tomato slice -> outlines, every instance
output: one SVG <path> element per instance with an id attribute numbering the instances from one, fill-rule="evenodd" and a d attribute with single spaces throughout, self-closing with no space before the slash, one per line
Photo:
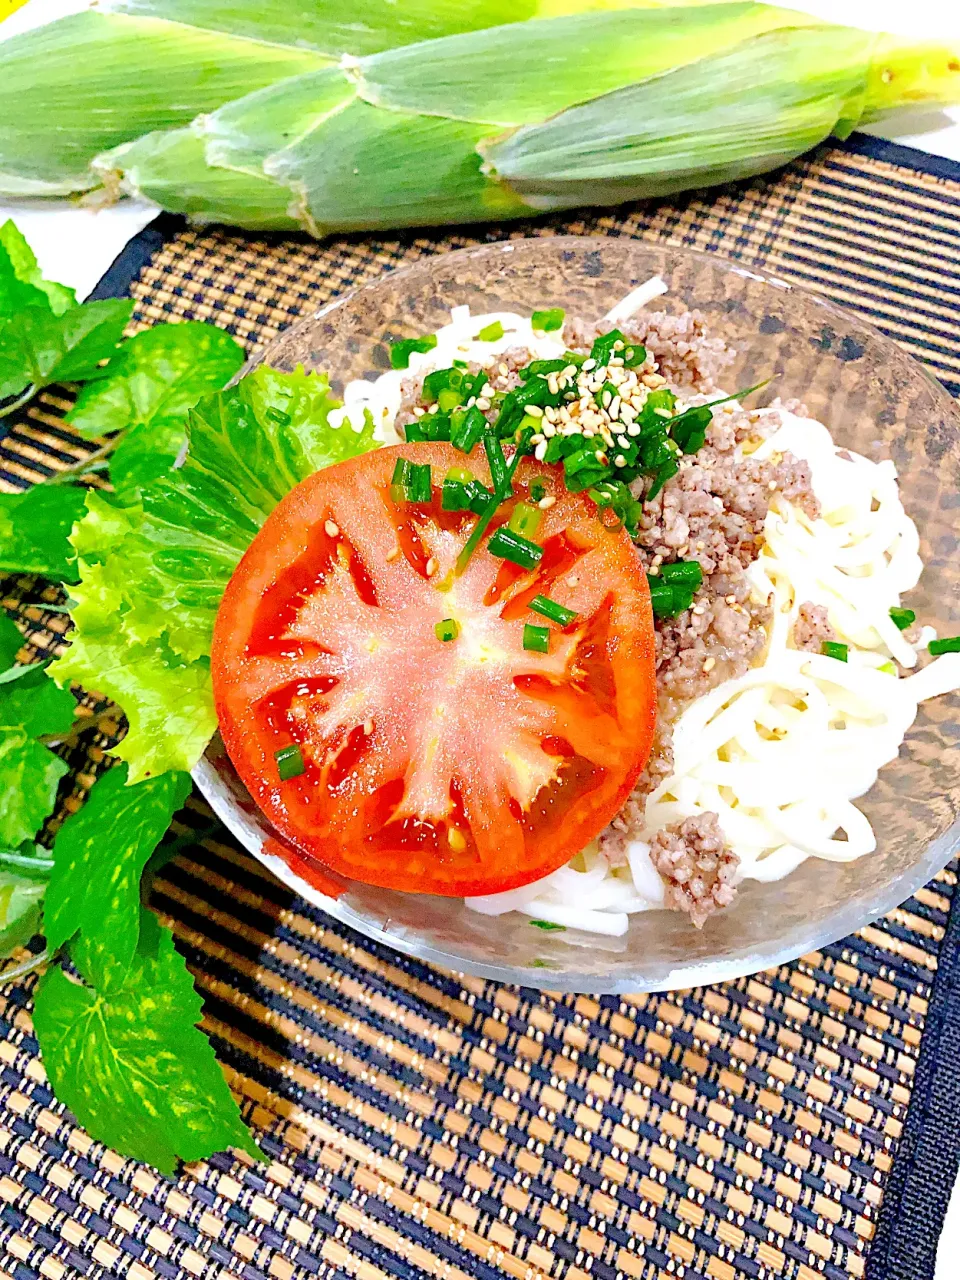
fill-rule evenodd
<path id="1" fill-rule="evenodd" d="M 217 618 L 212 655 L 212 675 L 220 728 L 229 755 L 253 797 L 278 831 L 310 860 L 356 880 L 395 889 L 455 896 L 491 893 L 522 885 L 559 867 L 597 835 L 625 801 L 649 754 L 655 721 L 654 632 L 647 580 L 627 534 L 603 527 L 589 498 L 568 494 L 556 469 L 524 459 L 514 480 L 515 496 L 498 511 L 493 530 L 538 480 L 555 498 L 536 535 L 544 554 L 531 572 L 490 555 L 486 538 L 459 578 L 452 567 L 478 517 L 440 510 L 440 484 L 448 468 L 467 466 L 486 485 L 491 477 L 479 449 L 468 460 L 446 443 L 386 447 L 313 474 L 285 497 L 256 536 L 228 584 Z M 394 502 L 389 487 L 398 456 L 432 465 L 433 501 L 416 505 Z M 549 623 L 526 606 L 540 592 L 578 614 L 565 629 Z M 524 622 L 551 627 L 549 653 L 523 650 Z M 304 772 L 281 782 L 275 752 L 296 743 Z M 434 626 L 446 618 L 459 623 L 456 639 L 441 641 Z"/>

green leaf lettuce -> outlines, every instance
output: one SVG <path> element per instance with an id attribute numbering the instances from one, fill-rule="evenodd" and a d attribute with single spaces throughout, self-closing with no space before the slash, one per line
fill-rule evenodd
<path id="1" fill-rule="evenodd" d="M 87 512 L 71 536 L 79 561 L 80 583 L 70 591 L 77 602 L 70 650 L 51 669 L 58 682 L 73 680 L 113 698 L 126 712 L 131 728 L 116 753 L 130 763 L 130 782 L 168 770 L 190 771 L 216 728 L 209 674 L 209 650 L 216 613 L 226 584 L 244 551 L 277 503 L 304 478 L 321 468 L 368 451 L 376 445 L 371 422 L 359 434 L 348 424 L 333 429 L 327 415 L 339 403 L 331 396 L 326 375 L 276 371 L 261 365 L 234 387 L 204 398 L 188 417 L 189 448 L 183 465 L 144 488 L 139 502 L 120 508 L 94 492 L 87 496 Z"/>

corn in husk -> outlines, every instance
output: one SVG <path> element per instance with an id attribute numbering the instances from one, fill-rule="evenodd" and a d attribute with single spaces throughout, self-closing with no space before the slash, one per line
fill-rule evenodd
<path id="1" fill-rule="evenodd" d="M 833 134 L 841 136 L 903 104 L 960 102 L 960 57 L 954 50 L 823 23 L 792 11 L 750 2 L 652 5 L 647 0 L 320 0 L 310 9 L 275 0 L 252 6 L 237 0 L 124 0 L 105 9 L 77 14 L 0 44 L 0 195 L 87 193 L 99 200 L 135 192 L 198 221 L 314 233 L 509 218 L 544 210 L 657 196 L 768 171 Z"/>

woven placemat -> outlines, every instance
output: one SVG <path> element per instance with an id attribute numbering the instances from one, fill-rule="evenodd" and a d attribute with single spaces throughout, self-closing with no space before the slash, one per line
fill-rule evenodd
<path id="1" fill-rule="evenodd" d="M 601 1280 L 905 1277 L 929 1276 L 960 1118 L 955 1079 L 938 1070 L 954 1007 L 960 909 L 950 916 L 958 872 L 953 865 L 886 919 L 794 964 L 721 986 L 640 998 L 556 996 L 446 973 L 400 956 L 336 925 L 287 891 L 238 848 L 196 798 L 177 818 L 170 837 L 181 851 L 156 882 L 152 903 L 173 927 L 205 998 L 205 1026 L 272 1163 L 217 1156 L 169 1180 L 92 1142 L 50 1095 L 28 1019 L 33 978 L 0 996 L 0 1270 L 18 1280 L 78 1276 L 324 1280 L 355 1277 Z M 440 236 L 351 237 L 321 244 L 190 229 L 166 218 L 130 248 L 101 286 L 101 294 L 133 287 L 136 326 L 189 316 L 226 326 L 251 348 L 338 293 L 422 255 L 505 236 L 578 232 L 668 240 L 752 262 L 858 310 L 913 351 L 955 392 L 960 392 L 960 316 L 956 265 L 960 251 L 960 173 L 923 167 L 914 152 L 854 139 L 763 180 L 657 206 Z M 17 488 L 82 455 L 85 448 L 60 421 L 70 399 L 50 390 L 0 439 L 0 485 Z M 53 589 L 25 578 L 0 582 L 4 606 L 21 612 L 39 649 L 57 648 L 64 617 L 44 610 Z M 81 773 L 61 797 L 71 808 L 99 768 L 117 726 L 108 715 L 71 759 Z"/>

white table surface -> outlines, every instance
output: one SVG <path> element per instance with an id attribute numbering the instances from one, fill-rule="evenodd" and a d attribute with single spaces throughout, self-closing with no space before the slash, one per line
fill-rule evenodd
<path id="1" fill-rule="evenodd" d="M 80 208 L 67 201 L 26 201 L 15 204 L 0 204 L 0 223 L 12 216 L 32 246 L 47 277 L 74 287 L 81 298 L 89 293 L 127 242 L 152 220 L 158 211 L 150 202 L 127 200 L 116 206 L 96 211 Z M 791 0 L 783 5 L 835 22 L 909 35 L 916 40 L 955 41 L 960 51 L 960 4 L 953 0 L 865 0 Z M 904 112 L 887 118 L 882 124 L 866 128 L 866 132 L 960 162 L 960 106 L 944 110 Z M 60 15 L 88 7 L 84 0 L 31 0 L 0 25 L 0 40 L 31 27 L 41 25 Z M 960 1181 L 954 1191 L 939 1246 L 936 1280 L 957 1280 L 960 1268 Z"/>

